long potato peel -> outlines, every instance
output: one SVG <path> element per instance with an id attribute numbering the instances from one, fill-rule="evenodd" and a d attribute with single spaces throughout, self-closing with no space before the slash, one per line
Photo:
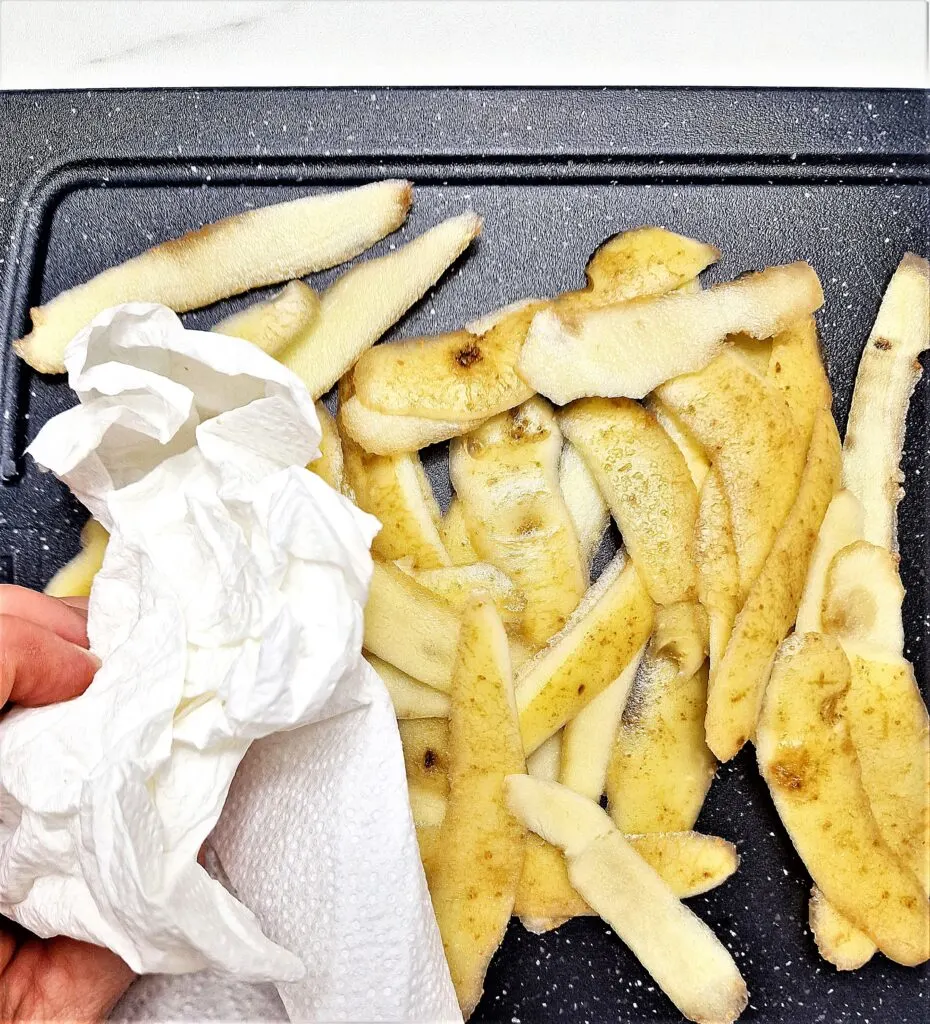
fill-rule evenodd
<path id="1" fill-rule="evenodd" d="M 813 313 L 824 301 L 818 277 L 809 265 L 801 262 L 767 269 L 693 294 L 681 293 L 563 314 L 557 309 L 542 309 L 534 316 L 517 364 L 521 375 L 533 388 L 560 406 L 587 396 L 641 398 L 669 379 L 701 370 L 717 355 L 729 334 L 744 332 L 758 338 L 769 338 L 799 318 Z"/>
<path id="2" fill-rule="evenodd" d="M 626 833 L 681 831 L 691 829 L 697 819 L 716 771 L 716 762 L 705 741 L 704 730 L 707 696 L 707 672 L 703 667 L 690 676 L 681 677 L 674 663 L 655 657 L 650 649 L 644 659 L 613 744 L 607 769 L 606 786 L 609 812 L 617 827 Z"/>
<path id="3" fill-rule="evenodd" d="M 524 748 L 528 755 L 575 716 L 617 678 L 649 637 L 653 623 L 653 604 L 634 565 L 618 555 L 590 588 L 562 631 L 520 669 L 516 681 L 516 696 Z"/>
<path id="4" fill-rule="evenodd" d="M 748 1001 L 746 986 L 729 952 L 698 917 L 683 905 L 659 873 L 642 858 L 596 804 L 559 785 L 515 774 L 507 779 L 508 804 L 527 827 L 564 850 L 571 885 L 595 912 L 613 928 L 684 1016 L 704 1024 L 729 1024 L 739 1016 Z"/>
<path id="5" fill-rule="evenodd" d="M 481 231 L 482 220 L 470 212 L 444 221 L 391 253 L 356 265 L 336 280 L 322 295 L 319 316 L 306 333 L 294 340 L 279 356 L 281 362 L 299 376 L 315 399 L 325 394 L 388 329 L 431 288 Z"/>
<path id="6" fill-rule="evenodd" d="M 720 885 L 737 870 L 739 859 L 733 844 L 717 837 L 685 831 L 674 833 L 657 833 L 625 836 L 633 849 L 658 873 L 680 900 L 704 893 Z M 530 921 L 546 920 L 560 922 L 573 917 L 594 915 L 593 911 L 571 885 L 564 857 L 559 849 L 531 833 L 528 837 L 525 861 L 514 909 L 515 915 Z"/>
<path id="7" fill-rule="evenodd" d="M 729 507 L 719 470 L 714 466 L 706 474 L 700 492 L 694 547 L 697 573 L 698 597 L 708 617 L 709 651 L 711 671 L 715 671 L 724 655 L 741 602 L 739 566 L 732 530 Z"/>
<path id="8" fill-rule="evenodd" d="M 439 839 L 439 859 L 430 876 L 430 892 L 450 972 L 464 1017 L 468 1019 L 481 997 L 486 969 L 503 936 L 512 912 L 524 860 L 525 832 L 505 802 L 504 776 L 526 770 L 516 715 L 506 634 L 492 605 L 477 605 L 463 617 L 460 646 L 453 679 L 450 718 L 450 768 L 448 804 Z"/>
<path id="9" fill-rule="evenodd" d="M 823 409 L 817 417 L 797 497 L 738 616 L 722 659 L 710 679 L 705 727 L 708 745 L 719 760 L 730 760 L 753 735 L 765 686 L 768 668 L 777 648 L 795 620 L 811 555 L 822 520 L 840 482 L 840 444 L 832 414 Z"/>
<path id="10" fill-rule="evenodd" d="M 844 443 L 843 466 L 843 485 L 857 496 L 864 508 L 864 540 L 897 552 L 896 508 L 903 494 L 900 461 L 905 437 L 906 419 L 910 398 L 921 374 L 918 356 L 930 346 L 930 264 L 923 258 L 907 252 L 889 283 L 860 361 Z"/>
<path id="11" fill-rule="evenodd" d="M 448 603 L 417 583 L 395 566 L 375 560 L 364 620 L 364 646 L 375 655 L 392 664 L 417 680 L 443 692 L 449 692 L 459 638 L 460 618 Z"/>
<path id="12" fill-rule="evenodd" d="M 439 534 L 440 512 L 420 459 L 416 453 L 406 453 L 393 456 L 378 456 L 366 452 L 347 436 L 343 442 L 345 482 L 358 506 L 378 518 L 383 526 L 372 543 L 372 551 L 387 562 L 409 557 L 417 568 L 427 569 L 450 565 L 451 561 Z"/>
<path id="13" fill-rule="evenodd" d="M 776 335 L 772 340 L 766 376 L 783 394 L 799 432 L 802 446 L 806 449 L 809 444 L 817 414 L 822 410 L 831 408 L 832 392 L 823 363 L 815 319 L 810 316 L 801 319 Z"/>
<path id="14" fill-rule="evenodd" d="M 670 291 L 691 280 L 720 254 L 711 247 L 657 228 L 646 228 L 613 237 L 596 252 L 589 263 L 587 288 L 546 301 L 518 303 L 481 325 L 487 328 L 480 336 L 469 330 L 431 338 L 416 339 L 374 349 L 363 356 L 356 369 L 357 397 L 366 407 L 382 412 L 448 421 L 492 416 L 527 401 L 535 391 L 517 373 L 517 363 L 534 314 L 539 310 L 564 308 L 568 312 Z"/>
<path id="15" fill-rule="evenodd" d="M 656 604 L 668 604 L 695 599 L 697 594 L 694 560 L 694 538 L 699 498 L 683 455 L 652 414 L 637 403 L 626 399 L 585 399 L 564 410 L 559 418 L 563 431 L 587 463 L 618 524 L 627 550 Z"/>
<path id="16" fill-rule="evenodd" d="M 443 718 L 448 717 L 449 707 L 449 696 L 416 680 L 401 670 L 369 652 L 365 652 L 364 657 L 371 667 L 381 679 L 389 693 L 398 720 L 413 719 Z"/>
<path id="17" fill-rule="evenodd" d="M 453 443 L 450 450 L 450 475 L 463 510 L 470 539 L 480 557 L 505 573 L 527 600 L 522 625 L 523 637 L 538 647 L 562 628 L 586 590 L 588 576 L 577 537 L 558 482 L 561 433 L 549 405 L 538 398 L 492 419 L 472 434 Z"/>
<path id="18" fill-rule="evenodd" d="M 288 282 L 282 291 L 268 300 L 252 304 L 245 309 L 222 320 L 212 328 L 213 332 L 250 341 L 271 356 L 276 356 L 299 336 L 311 328 L 320 315 L 320 300 L 318 294 L 302 280 Z"/>
<path id="19" fill-rule="evenodd" d="M 14 344 L 19 355 L 40 372 L 59 373 L 64 371 L 63 355 L 68 342 L 102 310 L 127 302 L 156 302 L 182 313 L 252 289 L 297 278 L 340 264 L 359 254 L 404 223 L 413 198 L 410 182 L 387 180 L 353 189 L 302 198 L 238 214 L 161 244 L 55 297 L 48 303 L 31 311 L 33 332 Z"/>
<path id="20" fill-rule="evenodd" d="M 788 639 L 779 648 L 766 692 L 755 740 L 760 769 L 788 833 L 817 886 L 840 913 L 868 934 L 888 957 L 910 967 L 930 958 L 930 905 L 918 878 L 907 869 L 883 837 L 865 789 L 859 761 L 848 724 L 847 702 L 851 679 L 850 665 L 837 640 L 818 634 L 806 634 Z"/>
<path id="21" fill-rule="evenodd" d="M 560 770 L 558 781 L 569 788 L 593 800 L 599 800 L 604 791 L 610 757 L 618 727 L 638 670 L 643 651 L 642 647 L 612 683 L 580 711 L 564 726 L 560 751 Z"/>
<path id="22" fill-rule="evenodd" d="M 725 351 L 699 373 L 678 377 L 659 388 L 659 397 L 684 423 L 701 444 L 720 475 L 730 512 L 730 522 L 739 563 L 742 597 L 747 594 L 760 570 L 798 490 L 806 450 L 786 401 L 779 390 L 753 373 L 736 355 Z"/>

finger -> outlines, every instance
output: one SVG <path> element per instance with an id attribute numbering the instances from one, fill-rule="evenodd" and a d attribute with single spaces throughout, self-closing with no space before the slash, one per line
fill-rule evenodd
<path id="1" fill-rule="evenodd" d="M 108 950 L 69 938 L 62 937 L 43 942 L 33 937 L 21 944 L 0 978 L 0 1004 L 4 1020 L 38 1021 L 67 1021 L 71 1024 L 88 1024 L 104 1019 L 134 979 L 134 974 L 120 958 Z"/>
<path id="2" fill-rule="evenodd" d="M 69 605 L 58 599 L 20 587 L 9 585 L 0 585 L 0 616 L 13 616 L 27 620 L 53 632 L 69 642 L 86 647 L 88 645 L 87 634 L 86 612 Z"/>
<path id="3" fill-rule="evenodd" d="M 64 639 L 56 633 L 29 620 L 9 615 L 0 615 L 0 704 L 10 701 L 27 706 L 38 706 L 70 699 L 82 693 L 90 683 L 100 663 L 91 653 Z"/>
<path id="4" fill-rule="evenodd" d="M 62 597 L 57 600 L 83 615 L 86 621 L 88 612 L 89 598 L 85 597 L 76 596 L 74 597 Z"/>

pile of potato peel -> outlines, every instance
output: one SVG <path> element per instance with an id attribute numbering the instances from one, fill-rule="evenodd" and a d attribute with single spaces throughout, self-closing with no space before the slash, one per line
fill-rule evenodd
<path id="1" fill-rule="evenodd" d="M 926 260 L 907 253 L 891 281 L 861 358 L 845 444 L 837 432 L 813 314 L 824 301 L 817 275 L 807 263 L 788 263 L 702 290 L 698 275 L 720 255 L 713 247 L 659 228 L 638 228 L 609 238 L 588 262 L 586 288 L 545 299 L 531 296 L 447 334 L 372 346 L 469 246 L 481 219 L 470 213 L 446 221 L 385 256 L 356 264 L 320 295 L 296 278 L 278 296 L 217 324 L 218 333 L 248 338 L 293 369 L 317 399 L 338 382 L 338 415 L 317 403 L 323 434 L 321 458 L 308 467 L 382 521 L 365 624 L 366 655 L 394 699 L 423 864 L 461 1008 L 467 1018 L 481 998 L 486 968 L 514 914 L 532 931 L 553 929 L 574 916 L 597 914 L 609 923 L 687 1019 L 711 1022 L 735 1021 L 748 1001 L 746 986 L 728 950 L 681 901 L 724 882 L 739 866 L 733 843 L 692 831 L 718 766 L 752 741 L 775 806 L 814 882 L 809 919 L 821 955 L 840 969 L 855 969 L 879 951 L 903 965 L 930 959 L 930 732 L 927 711 L 904 653 L 896 514 L 907 408 L 930 337 L 930 274 Z M 58 370 L 67 334 L 111 301 L 162 301 L 181 309 L 349 259 L 403 222 L 412 199 L 408 183 L 390 182 L 298 202 L 304 249 L 290 236 L 287 260 L 272 259 L 288 203 L 158 247 L 33 311 L 35 330 L 16 349 L 39 370 Z M 86 593 L 104 554 L 106 536 L 91 522 L 82 552 L 49 585 L 56 595 Z M 442 516 L 417 453 L 448 440 L 453 502 Z M 622 537 L 622 549 L 593 583 L 591 563 L 611 519 Z M 201 273 L 188 295 L 167 270 L 179 253 Z M 249 267 L 219 258 L 230 237 L 252 241 Z"/>

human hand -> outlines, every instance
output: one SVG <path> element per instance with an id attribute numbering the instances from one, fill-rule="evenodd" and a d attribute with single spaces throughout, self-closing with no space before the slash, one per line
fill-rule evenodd
<path id="1" fill-rule="evenodd" d="M 0 1021 L 63 1021 L 79 1024 L 103 1019 L 134 978 L 130 968 L 111 951 L 66 937 L 41 940 L 0 917 Z M 17 587 L 0 584 L 0 704 L 13 703 L 25 706 L 39 706 L 70 699 L 85 691 L 100 664 L 87 650 L 86 600 L 77 598 L 60 600 Z"/>

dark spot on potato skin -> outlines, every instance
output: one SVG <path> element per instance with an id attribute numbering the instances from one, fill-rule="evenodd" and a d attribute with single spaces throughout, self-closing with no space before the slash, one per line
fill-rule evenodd
<path id="1" fill-rule="evenodd" d="M 427 770 L 432 769 L 436 763 L 436 756 L 433 750 L 429 748 L 427 748 L 424 754 L 423 760 L 424 766 Z"/>
<path id="2" fill-rule="evenodd" d="M 467 344 L 457 351 L 454 356 L 454 360 L 459 367 L 463 369 L 468 369 L 483 358 L 483 354 L 479 346 L 475 341 Z"/>
<path id="3" fill-rule="evenodd" d="M 880 337 L 873 342 L 873 347 L 881 351 L 889 351 L 892 347 L 892 342 Z"/>

